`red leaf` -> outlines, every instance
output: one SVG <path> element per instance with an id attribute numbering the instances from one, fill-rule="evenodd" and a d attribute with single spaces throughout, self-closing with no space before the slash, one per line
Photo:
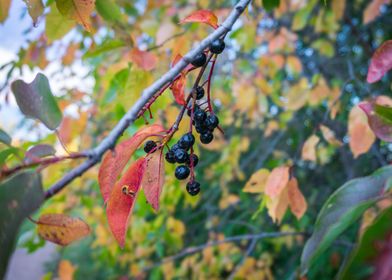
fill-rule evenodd
<path id="1" fill-rule="evenodd" d="M 369 83 L 373 83 L 379 81 L 391 68 L 392 70 L 392 40 L 387 40 L 389 41 L 384 42 L 375 52 L 371 60 L 367 76 L 367 82 Z"/>
<path id="2" fill-rule="evenodd" d="M 154 152 L 146 157 L 146 168 L 142 183 L 142 185 L 147 201 L 155 210 L 159 210 L 159 199 L 162 191 L 164 180 L 164 168 L 163 149 Z"/>
<path id="3" fill-rule="evenodd" d="M 137 196 L 145 169 L 146 165 L 146 161 L 145 158 L 140 158 L 130 166 L 123 176 L 115 185 L 111 191 L 106 210 L 109 226 L 115 238 L 121 247 L 124 247 L 126 232 L 133 206 Z"/>
<path id="4" fill-rule="evenodd" d="M 381 110 L 391 108 L 385 105 L 385 107 L 375 103 L 376 102 L 361 102 L 358 106 L 365 112 L 368 118 L 368 122 L 370 127 L 376 136 L 382 140 L 388 142 L 392 142 L 392 122 L 388 119 L 382 116 L 379 112 L 380 108 Z"/>
<path id="5" fill-rule="evenodd" d="M 158 59 L 156 55 L 150 52 L 142 51 L 136 48 L 135 48 L 130 51 L 130 56 L 131 60 L 141 68 L 144 70 L 149 71 L 155 68 L 157 64 Z"/>
<path id="6" fill-rule="evenodd" d="M 181 74 L 181 75 L 178 79 L 174 81 L 170 87 L 171 90 L 177 104 L 181 105 L 185 105 L 185 94 L 186 76 L 183 74 Z"/>
<path id="7" fill-rule="evenodd" d="M 194 12 L 182 20 L 180 23 L 197 22 L 201 23 L 205 23 L 209 25 L 215 29 L 218 27 L 218 20 L 216 15 L 212 12 L 208 10 L 199 10 Z"/>
<path id="8" fill-rule="evenodd" d="M 124 141 L 117 145 L 114 152 L 110 151 L 106 152 L 103 158 L 102 163 L 100 167 L 98 176 L 98 180 L 100 188 L 105 204 L 107 201 L 112 188 L 117 180 L 118 177 L 122 171 L 132 155 L 142 142 L 147 138 L 154 134 L 156 134 L 164 131 L 164 128 L 160 124 L 155 124 L 144 128 L 138 131 L 133 137 L 129 139 Z"/>

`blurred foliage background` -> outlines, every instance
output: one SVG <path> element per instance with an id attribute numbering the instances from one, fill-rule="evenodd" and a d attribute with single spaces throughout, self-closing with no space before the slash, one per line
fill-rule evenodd
<path id="1" fill-rule="evenodd" d="M 368 174 L 392 160 L 392 146 L 374 139 L 366 152 L 353 156 L 348 133 L 349 112 L 360 100 L 391 93 L 390 72 L 381 82 L 371 85 L 366 83 L 368 64 L 375 49 L 383 42 L 392 38 L 392 7 L 389 1 L 354 0 L 258 1 L 253 2 L 226 38 L 226 50 L 218 58 L 212 85 L 213 102 L 225 134 L 217 133 L 211 145 L 196 146 L 200 159 L 196 177 L 201 182 L 202 194 L 193 198 L 186 193 L 184 184 L 174 178 L 174 166 L 166 165 L 166 178 L 159 212 L 154 213 L 141 194 L 138 199 L 133 212 L 125 248 L 121 250 L 110 233 L 97 180 L 97 167 L 92 169 L 44 204 L 35 216 L 45 213 L 65 213 L 83 218 L 93 229 L 91 236 L 70 246 L 58 249 L 59 255 L 47 267 L 48 278 L 58 275 L 60 266 L 77 279 L 117 279 L 121 277 L 161 279 L 296 279 L 302 248 L 323 203 L 334 190 L 350 179 Z M 81 151 L 97 145 L 139 97 L 142 90 L 168 70 L 175 54 L 184 54 L 212 31 L 210 27 L 198 23 L 179 25 L 180 20 L 196 9 L 210 9 L 223 21 L 236 1 L 143 1 L 97 0 L 90 21 L 90 33 L 74 21 L 63 18 L 57 9 L 55 1 L 44 1 L 44 13 L 35 24 L 41 31 L 33 38 L 29 37 L 18 51 L 17 58 L 1 66 L 1 107 L 15 106 L 8 86 L 13 79 L 42 71 L 47 74 L 65 116 L 58 132 L 69 151 Z M 262 168 L 271 169 L 283 165 L 290 165 L 309 206 L 300 221 L 288 210 L 280 223 L 273 223 L 267 212 L 264 194 L 243 192 L 243 188 L 252 174 Z M 44 143 L 54 146 L 58 155 L 66 153 L 55 135 L 35 121 L 24 119 L 6 131 L 13 136 L 12 145 L 19 150 L 1 161 L 9 166 L 16 164 L 30 146 Z M 346 232 L 320 259 L 308 274 L 309 279 L 332 279 L 350 250 L 360 227 L 371 220 L 383 206 L 379 206 L 368 211 L 361 222 Z M 149 123 L 160 122 L 168 129 L 180 111 L 168 90 L 152 105 L 153 119 Z M 21 230 L 18 245 L 32 251 L 38 250 L 46 243 L 37 236 L 33 223 L 25 222 Z M 42 171 L 44 184 L 47 188 L 79 162 L 75 160 L 49 166 Z M 146 51 L 154 57 L 155 63 L 147 67 L 138 61 L 138 50 Z M 319 138 L 310 155 L 303 151 L 304 142 L 313 134 Z M 260 239 L 257 234 L 298 231 L 298 235 Z M 124 140 L 146 124 L 141 118 L 125 132 Z M 186 132 L 188 124 L 185 120 L 176 137 Z M 252 236 L 230 242 L 230 238 L 245 234 Z M 29 16 L 25 7 L 20 13 L 23 18 Z M 196 246 L 196 250 L 182 254 L 188 248 Z M 274 8 L 266 11 L 263 1 Z M 333 136 L 320 130 L 324 125 Z M 144 151 L 138 151 L 133 158 L 141 157 Z M 28 34 L 36 27 L 32 25 L 24 34 Z M 2 119 L 0 123 L 4 128 L 7 119 Z"/>

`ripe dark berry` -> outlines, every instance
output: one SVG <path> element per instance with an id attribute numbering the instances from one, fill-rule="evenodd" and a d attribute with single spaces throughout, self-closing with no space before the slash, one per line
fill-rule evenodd
<path id="1" fill-rule="evenodd" d="M 191 195 L 193 196 L 197 195 L 200 191 L 200 183 L 196 181 L 191 181 L 187 183 L 186 188 L 187 192 Z"/>
<path id="2" fill-rule="evenodd" d="M 183 135 L 178 142 L 179 147 L 186 150 L 190 150 L 189 149 L 195 142 L 195 137 L 191 134 L 193 133 L 187 133 Z"/>
<path id="3" fill-rule="evenodd" d="M 191 161 L 193 161 L 193 167 L 196 167 L 198 163 L 199 159 L 197 155 L 195 154 L 191 154 L 189 157 L 188 161 L 187 162 L 188 165 L 191 166 Z"/>
<path id="4" fill-rule="evenodd" d="M 210 132 L 206 132 L 200 135 L 200 140 L 203 144 L 207 144 L 211 142 L 213 139 L 213 134 Z"/>
<path id="5" fill-rule="evenodd" d="M 222 53 L 225 47 L 225 44 L 223 40 L 221 39 L 216 39 L 218 40 L 213 41 L 210 47 L 210 51 L 215 54 L 218 54 Z"/>
<path id="6" fill-rule="evenodd" d="M 175 177 L 180 180 L 184 180 L 185 179 L 189 176 L 190 172 L 190 168 L 184 165 L 179 165 L 181 166 L 177 166 L 175 170 Z"/>
<path id="7" fill-rule="evenodd" d="M 187 114 L 190 118 L 192 110 L 190 109 L 187 110 Z M 197 110 L 200 110 L 199 106 L 195 105 L 194 110 L 195 113 Z"/>
<path id="8" fill-rule="evenodd" d="M 206 62 L 207 58 L 205 53 L 203 52 L 198 54 L 197 54 L 193 59 L 191 63 L 192 65 L 196 67 L 200 67 L 204 65 Z"/>
<path id="9" fill-rule="evenodd" d="M 177 150 L 180 148 L 178 144 L 177 143 L 175 144 L 171 147 L 171 151 L 175 152 Z"/>
<path id="10" fill-rule="evenodd" d="M 153 149 L 157 147 L 157 145 L 154 141 L 150 140 L 149 140 L 145 143 L 144 147 L 144 151 L 147 153 L 151 152 Z"/>
<path id="11" fill-rule="evenodd" d="M 209 115 L 206 120 L 207 127 L 211 130 L 212 130 L 218 126 L 219 122 L 219 120 L 217 116 L 215 115 Z"/>
<path id="12" fill-rule="evenodd" d="M 207 118 L 207 114 L 204 111 L 200 109 L 200 110 L 195 111 L 194 114 L 194 120 L 198 123 L 205 122 L 203 121 Z"/>
<path id="13" fill-rule="evenodd" d="M 175 155 L 173 151 L 174 150 L 170 150 L 166 153 L 165 157 L 166 161 L 170 163 L 174 163 L 176 162 Z"/>
<path id="14" fill-rule="evenodd" d="M 196 88 L 196 99 L 198 100 L 204 97 L 205 92 L 203 87 L 199 86 Z"/>
<path id="15" fill-rule="evenodd" d="M 174 152 L 176 162 L 180 163 L 184 163 L 188 160 L 189 156 L 185 150 L 180 148 L 179 148 L 175 151 Z"/>
<path id="16" fill-rule="evenodd" d="M 203 121 L 202 123 L 198 123 L 195 125 L 196 131 L 200 134 L 207 132 L 208 132 L 208 128 L 206 124 Z"/>

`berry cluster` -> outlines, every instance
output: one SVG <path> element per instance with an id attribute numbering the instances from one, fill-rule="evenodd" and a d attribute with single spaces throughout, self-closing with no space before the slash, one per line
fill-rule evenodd
<path id="1" fill-rule="evenodd" d="M 189 132 L 185 134 L 169 149 L 165 155 L 166 162 L 173 164 L 177 163 L 178 165 L 175 170 L 175 177 L 180 180 L 186 180 L 190 175 L 190 179 L 186 185 L 186 189 L 189 194 L 193 196 L 197 195 L 200 191 L 200 183 L 194 179 L 194 169 L 197 165 L 199 160 L 198 156 L 193 151 L 193 146 L 196 141 L 191 128 Z M 184 109 L 187 109 L 187 115 L 192 119 L 192 124 L 199 135 L 200 142 L 204 144 L 210 143 L 214 139 L 213 132 L 218 126 L 219 120 L 213 112 L 207 112 L 201 108 L 200 101 L 205 96 L 205 91 L 203 87 L 198 85 L 200 79 L 198 79 L 188 100 L 192 97 L 193 101 L 189 103 Z M 223 39 L 217 39 L 210 45 L 209 50 L 211 54 L 217 55 L 223 52 L 225 45 Z M 202 67 L 206 65 L 207 61 L 207 52 L 202 52 L 195 56 L 191 63 L 195 67 Z M 151 140 L 145 142 L 144 151 L 147 153 L 153 153 L 157 148 L 157 143 Z M 201 75 L 203 74 L 205 68 L 202 68 Z"/>

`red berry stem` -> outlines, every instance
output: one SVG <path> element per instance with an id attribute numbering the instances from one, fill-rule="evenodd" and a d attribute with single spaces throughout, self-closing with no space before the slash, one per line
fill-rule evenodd
<path id="1" fill-rule="evenodd" d="M 210 70 L 207 81 L 207 97 L 208 109 L 211 114 L 214 114 L 213 109 L 211 102 L 211 83 L 212 75 L 214 70 L 215 64 L 217 57 L 217 55 L 213 55 L 215 56 L 213 60 L 212 59 L 212 64 Z"/>

